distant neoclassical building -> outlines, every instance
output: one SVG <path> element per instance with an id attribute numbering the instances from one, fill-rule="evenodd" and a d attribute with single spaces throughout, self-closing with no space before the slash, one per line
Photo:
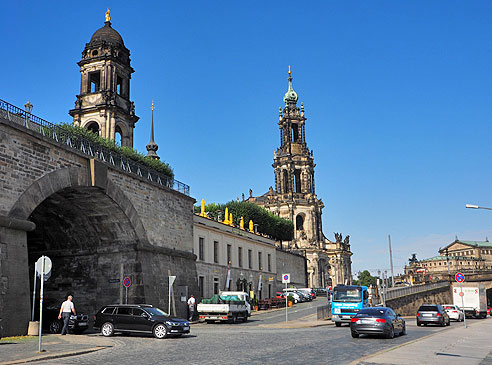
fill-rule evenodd
<path id="1" fill-rule="evenodd" d="M 351 254 L 348 235 L 344 239 L 341 234 L 337 234 L 335 243 L 324 236 L 322 228 L 322 211 L 324 204 L 315 194 L 315 183 L 313 151 L 307 148 L 305 124 L 306 120 L 303 103 L 297 107 L 298 95 L 293 89 L 291 72 L 289 66 L 288 89 L 284 97 L 285 107 L 279 111 L 280 146 L 275 152 L 273 165 L 275 178 L 275 187 L 270 187 L 269 191 L 261 196 L 253 197 L 251 191 L 248 200 L 268 210 L 281 217 L 292 221 L 295 228 L 293 241 L 285 243 L 288 249 L 302 253 L 308 259 L 308 278 L 310 287 L 322 287 L 351 282 Z"/>
<path id="2" fill-rule="evenodd" d="M 419 260 L 405 266 L 405 274 L 413 283 L 429 280 L 436 280 L 448 278 L 448 274 L 453 275 L 458 271 L 466 273 L 477 273 L 485 269 L 489 270 L 492 269 L 492 243 L 488 241 L 465 241 L 457 239 L 439 250 L 439 255 L 430 258 Z"/>

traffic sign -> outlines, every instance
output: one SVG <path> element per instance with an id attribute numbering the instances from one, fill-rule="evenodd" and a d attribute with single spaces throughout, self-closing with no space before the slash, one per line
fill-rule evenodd
<path id="1" fill-rule="evenodd" d="M 459 272 L 455 274 L 455 280 L 460 283 L 464 282 L 465 278 L 463 273 Z"/>
<path id="2" fill-rule="evenodd" d="M 461 292 L 460 291 L 459 296 L 463 297 L 465 295 L 463 294 L 465 293 Z"/>
<path id="3" fill-rule="evenodd" d="M 50 277 L 51 276 L 52 262 L 50 258 L 46 256 L 42 256 L 36 261 L 35 268 L 37 276 L 41 276 L 41 275 L 43 271 L 44 280 L 47 281 Z M 43 265 L 43 258 L 44 259 L 44 267 Z"/>
<path id="4" fill-rule="evenodd" d="M 123 281 L 123 285 L 127 288 L 131 286 L 131 281 L 130 277 L 125 277 Z"/>
<path id="5" fill-rule="evenodd" d="M 290 283 L 290 274 L 282 274 L 282 283 Z"/>

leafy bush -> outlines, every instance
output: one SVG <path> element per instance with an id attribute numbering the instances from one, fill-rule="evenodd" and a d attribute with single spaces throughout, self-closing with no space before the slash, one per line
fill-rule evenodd
<path id="1" fill-rule="evenodd" d="M 66 123 L 62 123 L 52 127 L 43 127 L 46 134 L 49 131 L 58 127 L 66 131 L 70 134 L 80 136 L 105 148 L 120 154 L 125 157 L 140 163 L 150 168 L 167 176 L 172 179 L 174 179 L 174 173 L 170 165 L 161 160 L 157 160 L 147 157 L 143 154 L 129 147 L 116 145 L 115 141 L 104 138 L 95 133 L 85 128 Z M 59 136 L 62 140 L 65 143 L 64 136 Z"/>
<path id="2" fill-rule="evenodd" d="M 295 301 L 293 296 L 291 295 L 290 294 L 287 298 L 288 301 L 293 302 Z"/>
<path id="3" fill-rule="evenodd" d="M 249 221 L 252 220 L 254 224 L 258 224 L 258 232 L 268 235 L 279 241 L 290 241 L 293 239 L 294 229 L 293 223 L 289 220 L 277 216 L 265 209 L 253 203 L 247 202 L 238 202 L 232 201 L 225 204 L 221 204 L 211 203 L 205 206 L 205 210 L 211 218 L 223 220 L 224 219 L 223 215 L 226 207 L 233 216 L 233 224 L 239 225 L 241 216 L 244 217 L 244 225 L 245 229 L 248 229 Z M 200 206 L 195 206 L 195 212 L 200 213 Z"/>

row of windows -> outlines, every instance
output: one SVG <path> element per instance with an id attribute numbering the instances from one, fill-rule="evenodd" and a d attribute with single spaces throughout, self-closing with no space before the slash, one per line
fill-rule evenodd
<path id="1" fill-rule="evenodd" d="M 437 263 L 436 262 L 432 263 L 424 264 L 425 267 L 438 266 L 446 265 L 446 263 L 439 262 Z M 452 267 L 453 263 L 451 260 L 449 263 L 450 267 L 451 265 Z M 459 265 L 463 265 L 463 261 L 462 263 L 460 260 Z M 465 264 L 470 265 L 470 261 L 469 261 Z"/>
<path id="2" fill-rule="evenodd" d="M 198 260 L 205 261 L 205 240 L 203 237 L 199 237 L 198 256 Z M 219 263 L 219 257 L 220 245 L 218 241 L 213 241 L 213 257 L 214 263 Z M 250 249 L 248 249 L 247 256 L 247 263 L 249 269 L 253 269 L 253 251 Z M 243 248 L 238 246 L 238 260 L 237 264 L 240 268 L 244 267 L 243 264 Z M 232 245 L 227 244 L 227 248 L 226 252 L 227 258 L 227 263 L 231 263 L 233 266 L 232 257 Z M 258 270 L 263 269 L 263 257 L 262 252 L 258 252 Z M 267 254 L 267 271 L 272 272 L 271 263 L 271 254 Z"/>

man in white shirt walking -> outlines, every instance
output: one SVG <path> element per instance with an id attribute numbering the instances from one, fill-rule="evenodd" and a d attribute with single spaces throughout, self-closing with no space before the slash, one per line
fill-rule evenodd
<path id="1" fill-rule="evenodd" d="M 194 316 L 195 309 L 195 305 L 196 303 L 195 299 L 193 295 L 191 295 L 187 302 L 189 310 L 189 321 L 192 321 Z"/>
<path id="2" fill-rule="evenodd" d="M 63 302 L 61 306 L 58 318 L 59 319 L 63 318 L 63 321 L 64 325 L 61 333 L 62 335 L 66 335 L 68 331 L 68 326 L 71 313 L 76 314 L 72 300 L 73 299 L 71 295 L 69 295 L 66 301 Z"/>

